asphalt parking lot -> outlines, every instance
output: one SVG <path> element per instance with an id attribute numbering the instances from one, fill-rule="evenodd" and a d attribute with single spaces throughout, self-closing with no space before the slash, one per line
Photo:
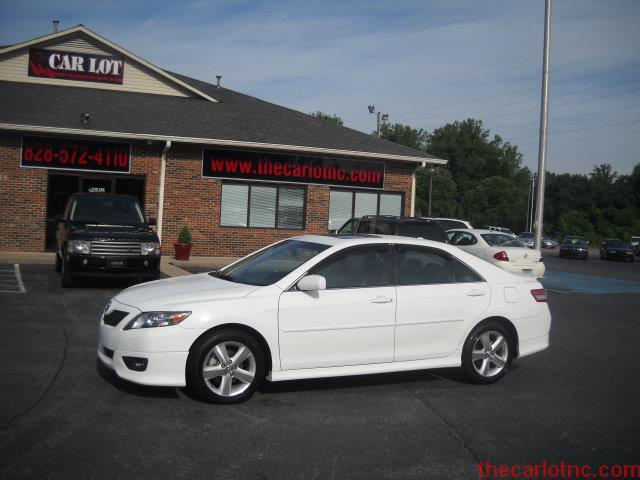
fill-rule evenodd
<path id="1" fill-rule="evenodd" d="M 593 256 L 587 261 L 557 259 L 557 252 L 544 252 L 548 275 L 549 303 L 554 318 L 550 349 L 517 361 L 509 374 L 496 385 L 480 386 L 463 383 L 455 369 L 267 384 L 249 402 L 234 406 L 213 406 L 196 401 L 180 389 L 142 387 L 122 382 L 96 364 L 97 325 L 104 303 L 126 284 L 88 284 L 75 289 L 62 289 L 51 265 L 20 265 L 19 269 L 25 292 L 0 293 L 3 316 L 0 355 L 3 368 L 0 399 L 0 478 L 209 478 L 476 478 L 477 461 L 511 464 L 534 464 L 542 461 L 599 464 L 638 463 L 640 448 L 640 369 L 638 359 L 640 340 L 640 264 L 602 262 Z"/>

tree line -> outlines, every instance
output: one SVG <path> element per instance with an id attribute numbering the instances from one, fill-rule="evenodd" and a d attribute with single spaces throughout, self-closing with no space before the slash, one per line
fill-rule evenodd
<path id="1" fill-rule="evenodd" d="M 484 127 L 481 120 L 468 119 L 447 124 L 430 132 L 406 125 L 383 123 L 381 127 L 381 138 L 448 160 L 448 165 L 418 171 L 416 181 L 416 215 L 426 216 L 428 211 L 429 181 L 432 174 L 432 195 L 431 214 L 435 217 L 450 217 L 468 220 L 475 226 L 494 225 L 508 227 L 517 233 L 526 230 L 529 192 L 533 172 L 522 164 L 523 157 L 517 146 L 505 141 Z M 559 239 L 566 235 L 583 235 L 595 244 L 604 238 L 621 238 L 627 240 L 633 235 L 640 235 L 640 162 L 629 175 L 620 175 L 608 164 L 596 165 L 590 174 L 561 174 L 547 172 L 545 194 L 544 233 Z M 335 115 L 328 115 L 318 111 L 311 115 L 342 126 L 342 119 Z"/>

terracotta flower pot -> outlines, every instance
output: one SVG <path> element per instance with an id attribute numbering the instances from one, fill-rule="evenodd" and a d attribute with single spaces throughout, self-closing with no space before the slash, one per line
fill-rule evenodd
<path id="1" fill-rule="evenodd" d="M 190 252 L 192 247 L 192 243 L 184 243 L 174 242 L 175 255 L 174 256 L 176 260 L 189 260 Z"/>

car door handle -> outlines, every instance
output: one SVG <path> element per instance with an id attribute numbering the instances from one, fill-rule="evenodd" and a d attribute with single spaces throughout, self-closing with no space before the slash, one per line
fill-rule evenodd
<path id="1" fill-rule="evenodd" d="M 476 297 L 480 296 L 484 296 L 486 294 L 485 292 L 480 290 L 475 289 L 467 293 L 467 296 Z"/>
<path id="2" fill-rule="evenodd" d="M 388 297 L 384 296 L 379 296 L 371 300 L 372 303 L 375 303 L 380 304 L 393 302 L 393 298 Z"/>

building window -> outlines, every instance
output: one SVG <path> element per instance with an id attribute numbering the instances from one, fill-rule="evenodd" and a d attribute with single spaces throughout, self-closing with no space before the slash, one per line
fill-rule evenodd
<path id="1" fill-rule="evenodd" d="M 329 219 L 329 230 L 334 230 L 338 229 L 348 220 L 353 217 L 360 217 L 366 215 L 385 215 L 402 216 L 403 197 L 403 193 L 385 193 L 336 189 L 331 189 L 330 194 Z"/>
<path id="2" fill-rule="evenodd" d="M 221 226 L 290 229 L 302 229 L 304 225 L 305 188 L 299 188 L 231 183 L 224 182 L 222 186 L 221 205 Z"/>

